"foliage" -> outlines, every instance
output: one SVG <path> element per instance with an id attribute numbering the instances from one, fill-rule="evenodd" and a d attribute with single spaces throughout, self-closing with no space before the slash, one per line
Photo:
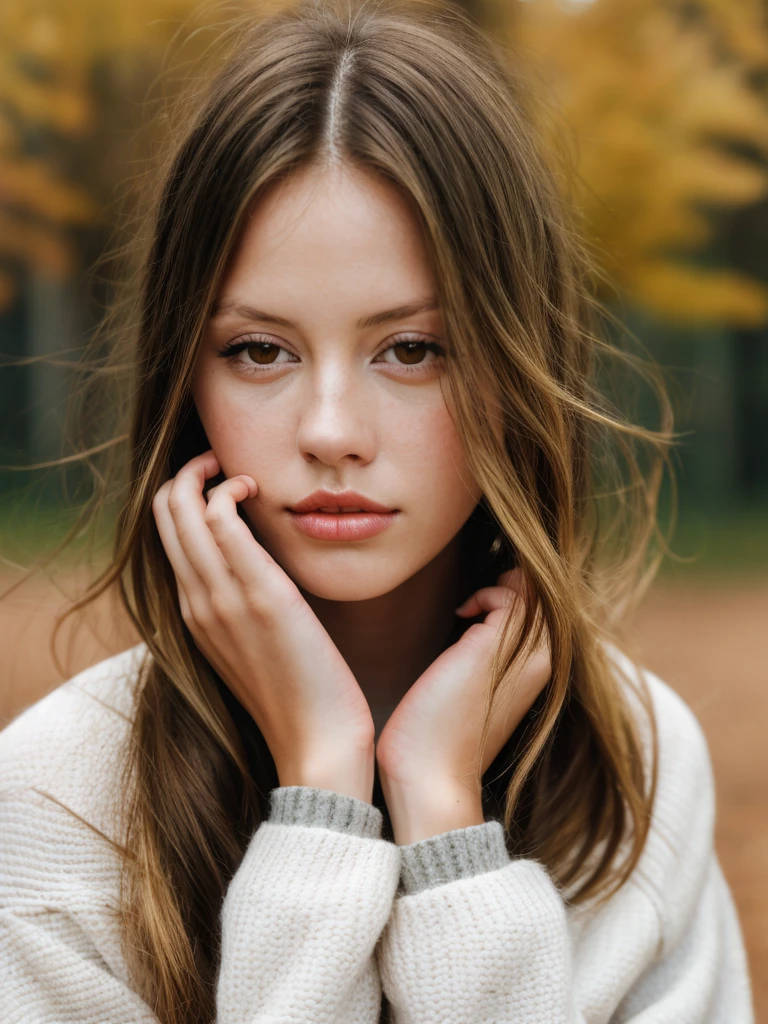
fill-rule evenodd
<path id="1" fill-rule="evenodd" d="M 155 79 L 161 75 L 176 34 L 193 38 L 200 27 L 242 10 L 242 6 L 209 3 L 204 7 L 187 0 L 5 0 L 0 5 L 0 310 L 13 300 L 20 271 L 27 266 L 54 276 L 68 277 L 77 270 L 78 228 L 110 230 L 116 189 L 130 168 L 129 137 L 141 126 L 142 106 Z"/>
<path id="2" fill-rule="evenodd" d="M 753 79 L 768 70 L 768 33 L 760 0 L 603 0 L 577 4 L 559 0 L 474 0 L 472 6 L 542 86 L 539 94 L 554 100 L 554 112 L 543 102 L 537 114 L 545 150 L 573 147 L 576 176 L 568 183 L 584 219 L 601 278 L 613 281 L 628 297 L 668 321 L 756 324 L 768 320 L 768 294 L 762 284 L 728 269 L 706 265 L 717 222 L 712 213 L 749 206 L 768 194 L 768 108 Z M 70 275 L 77 270 L 77 228 L 110 230 L 116 186 L 126 177 L 132 157 L 124 142 L 141 123 L 146 92 L 165 75 L 165 91 L 175 90 L 167 75 L 168 51 L 178 34 L 188 38 L 255 3 L 262 9 L 282 6 L 281 0 L 234 0 L 227 8 L 214 1 L 202 7 L 191 0 L 5 0 L 0 7 L 0 309 L 11 301 L 19 271 L 28 266 L 53 275 Z"/>
<path id="3" fill-rule="evenodd" d="M 49 131 L 78 136 L 88 129 L 89 107 L 87 95 L 64 52 L 53 20 L 23 0 L 7 0 L 0 8 L 0 261 L 0 305 L 7 304 L 14 294 L 14 278 L 9 269 L 19 263 L 36 266 L 55 275 L 66 274 L 72 264 L 72 248 L 63 227 L 88 220 L 93 216 L 93 205 L 86 194 L 55 171 L 39 152 L 41 135 Z"/>
<path id="4" fill-rule="evenodd" d="M 708 248 L 716 231 L 716 212 L 750 205 L 768 195 L 768 106 L 756 83 L 768 68 L 768 33 L 760 0 L 692 0 L 683 4 L 668 0 L 595 0 L 590 5 L 544 0 L 482 0 L 487 18 L 517 60 L 527 66 L 544 99 L 538 115 L 545 149 L 550 152 L 569 147 L 576 173 L 569 185 L 586 222 L 600 268 L 629 298 L 669 322 L 757 325 L 768 319 L 768 292 L 763 284 L 725 268 L 714 268 Z"/>

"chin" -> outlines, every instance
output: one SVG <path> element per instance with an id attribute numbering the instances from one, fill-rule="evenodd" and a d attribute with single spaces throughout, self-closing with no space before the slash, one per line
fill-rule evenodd
<path id="1" fill-rule="evenodd" d="M 414 568 L 402 564 L 398 566 L 390 553 L 366 554 L 346 551 L 334 557 L 322 556 L 308 557 L 301 561 L 294 556 L 285 560 L 275 557 L 284 570 L 301 589 L 320 599 L 340 602 L 363 601 L 377 598 L 394 590 L 418 571 L 418 566 Z"/>

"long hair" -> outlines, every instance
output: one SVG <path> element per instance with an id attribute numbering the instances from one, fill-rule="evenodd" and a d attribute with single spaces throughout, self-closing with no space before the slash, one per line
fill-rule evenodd
<path id="1" fill-rule="evenodd" d="M 197 648 L 180 615 L 175 578 L 156 529 L 150 504 L 161 484 L 208 444 L 190 395 L 190 379 L 201 336 L 247 210 L 270 184 L 301 167 L 346 161 L 395 183 L 414 204 L 432 258 L 452 354 L 446 368 L 445 394 L 483 497 L 462 533 L 467 566 L 475 585 L 520 565 L 534 595 L 521 631 L 503 631 L 488 688 L 487 710 L 545 627 L 552 650 L 552 679 L 482 779 L 484 807 L 502 819 L 510 853 L 540 861 L 573 904 L 607 899 L 625 882 L 642 853 L 654 805 L 656 736 L 648 693 L 640 686 L 636 705 L 610 654 L 622 614 L 648 585 L 661 555 L 649 555 L 657 528 L 658 497 L 671 439 L 671 411 L 660 379 L 603 338 L 607 315 L 591 294 L 592 262 L 549 160 L 538 151 L 528 93 L 510 55 L 458 9 L 429 0 L 305 0 L 270 15 L 236 23 L 222 64 L 183 101 L 148 216 L 131 311 L 113 350 L 90 376 L 90 395 L 122 402 L 126 418 L 113 443 L 92 446 L 85 454 L 97 484 L 91 517 L 117 479 L 120 506 L 111 561 L 70 613 L 115 585 L 147 651 L 136 696 L 123 782 L 125 822 L 120 900 L 124 952 L 135 987 L 163 1024 L 210 1024 L 215 1018 L 221 902 L 257 826 L 267 817 L 269 791 L 280 783 L 262 734 Z M 614 357 L 648 378 L 658 395 L 662 423 L 653 431 L 626 420 L 597 384 L 603 368 Z M 655 754 L 648 762 L 637 706 L 647 712 Z"/>

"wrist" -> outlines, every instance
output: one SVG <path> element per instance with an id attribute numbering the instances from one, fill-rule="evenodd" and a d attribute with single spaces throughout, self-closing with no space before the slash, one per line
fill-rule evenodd
<path id="1" fill-rule="evenodd" d="M 374 750 L 372 742 L 368 755 L 363 751 L 352 759 L 341 762 L 337 759 L 324 754 L 311 757 L 305 756 L 278 770 L 280 787 L 299 786 L 331 791 L 358 799 L 372 804 L 374 777 Z"/>
<path id="2" fill-rule="evenodd" d="M 392 825 L 395 843 L 399 846 L 407 845 L 451 831 L 481 824 L 485 821 L 480 792 L 459 785 L 454 782 L 425 781 L 420 786 L 392 783 L 381 776 L 382 789 Z"/>

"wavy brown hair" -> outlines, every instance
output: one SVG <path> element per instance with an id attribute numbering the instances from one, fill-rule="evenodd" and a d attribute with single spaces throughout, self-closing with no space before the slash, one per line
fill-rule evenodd
<path id="1" fill-rule="evenodd" d="M 572 904 L 606 900 L 627 880 L 643 849 L 654 803 L 656 737 L 648 692 L 639 686 L 637 705 L 609 652 L 622 616 L 649 583 L 659 559 L 658 496 L 672 438 L 670 407 L 658 372 L 603 338 L 608 318 L 591 293 L 594 266 L 550 161 L 538 151 L 529 92 L 508 53 L 458 9 L 429 1 L 303 2 L 266 17 L 238 21 L 226 34 L 225 60 L 178 105 L 149 214 L 126 320 L 108 319 L 95 344 L 113 343 L 97 366 L 91 357 L 80 405 L 121 410 L 113 437 L 80 453 L 97 485 L 78 528 L 114 497 L 120 506 L 111 561 L 68 615 L 115 585 L 148 651 L 138 683 L 125 770 L 121 902 L 124 949 L 136 989 L 164 1024 L 214 1022 L 222 899 L 279 781 L 261 733 L 196 647 L 181 618 L 175 578 L 158 535 L 150 505 L 161 484 L 208 444 L 189 392 L 200 338 L 247 209 L 271 183 L 305 166 L 344 160 L 392 181 L 412 200 L 434 264 L 452 355 L 446 368 L 445 394 L 484 497 L 462 531 L 468 593 L 514 565 L 522 567 L 535 595 L 521 633 L 502 636 L 488 693 L 488 708 L 544 626 L 551 642 L 553 669 L 551 681 L 482 779 L 485 809 L 503 820 L 510 854 L 540 860 Z M 613 357 L 648 380 L 659 400 L 660 428 L 647 430 L 623 418 L 598 382 Z M 638 705 L 650 724 L 654 757 L 646 759 Z M 477 399 L 491 387 L 495 399 L 480 409 Z"/>

